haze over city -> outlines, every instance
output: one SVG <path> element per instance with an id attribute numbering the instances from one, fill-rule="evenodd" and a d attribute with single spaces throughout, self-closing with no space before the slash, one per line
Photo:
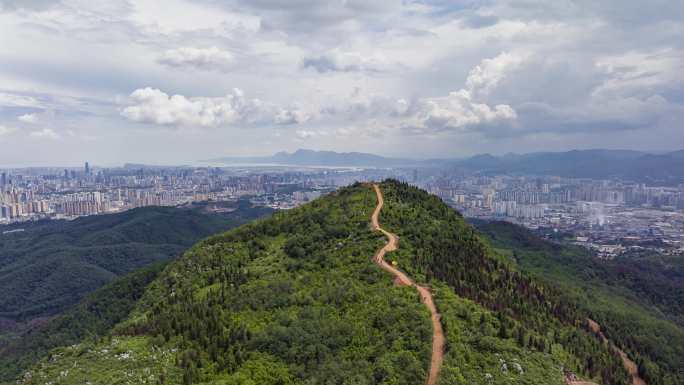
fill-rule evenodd
<path id="1" fill-rule="evenodd" d="M 129 162 L 176 165 L 225 156 L 265 155 L 302 148 L 342 151 L 362 151 L 388 156 L 418 158 L 455 158 L 481 153 L 497 154 L 596 148 L 677 151 L 684 142 L 684 75 L 684 2 L 658 0 L 645 7 L 641 1 L 398 1 L 297 1 L 283 7 L 280 1 L 181 1 L 87 1 L 72 0 L 2 1 L 0 10 L 0 166 L 78 166 L 85 160 L 97 165 L 117 165 Z"/>

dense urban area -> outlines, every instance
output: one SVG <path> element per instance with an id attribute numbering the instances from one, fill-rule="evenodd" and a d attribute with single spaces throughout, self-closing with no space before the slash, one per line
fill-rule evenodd
<path id="1" fill-rule="evenodd" d="M 75 169 L 35 168 L 3 170 L 0 176 L 0 225 L 45 219 L 72 219 L 82 216 L 121 212 L 133 208 L 149 206 L 180 206 L 198 202 L 224 202 L 247 198 L 256 206 L 264 206 L 276 209 L 289 209 L 314 199 L 325 193 L 357 181 L 374 180 L 391 177 L 417 185 L 438 196 L 470 218 L 505 220 L 520 224 L 549 238 L 577 244 L 595 250 L 598 257 L 611 258 L 627 253 L 654 252 L 662 254 L 684 254 L 684 183 L 677 186 L 653 186 L 628 181 L 567 178 L 552 176 L 536 176 L 484 175 L 456 170 L 424 168 L 328 168 L 275 166 L 209 167 L 157 167 L 130 165 L 118 168 L 93 168 L 87 162 L 83 168 Z M 14 226 L 4 231 L 21 231 L 21 226 Z M 225 210 L 222 205 L 210 206 L 218 211 Z"/>

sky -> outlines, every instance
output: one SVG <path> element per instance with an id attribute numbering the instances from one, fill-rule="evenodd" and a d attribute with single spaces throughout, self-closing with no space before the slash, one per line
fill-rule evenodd
<path id="1" fill-rule="evenodd" d="M 380 155 L 425 158 L 596 148 L 620 148 L 658 151 L 684 149 L 684 1 L 674 0 L 421 0 L 164 0 L 109 1 L 93 0 L 0 0 L 0 165 L 78 165 L 87 160 L 99 166 L 127 163 L 178 164 L 225 156 L 262 155 L 305 148 L 323 150 L 372 152 Z"/>

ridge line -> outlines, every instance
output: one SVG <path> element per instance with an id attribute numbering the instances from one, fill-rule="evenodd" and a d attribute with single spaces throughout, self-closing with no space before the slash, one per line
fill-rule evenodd
<path id="1" fill-rule="evenodd" d="M 440 319 L 441 317 L 436 308 L 431 292 L 427 287 L 416 284 L 408 275 L 386 262 L 384 259 L 385 253 L 397 250 L 398 246 L 398 237 L 382 228 L 379 223 L 379 215 L 384 205 L 384 198 L 382 193 L 378 184 L 373 184 L 378 203 L 371 217 L 371 226 L 374 231 L 379 231 L 387 237 L 388 241 L 382 248 L 377 251 L 373 258 L 374 263 L 383 269 L 394 275 L 396 282 L 402 285 L 415 287 L 419 293 L 421 298 L 421 302 L 427 307 L 431 314 L 431 320 L 433 331 L 431 360 L 428 377 L 425 384 L 428 385 L 436 385 L 443 360 L 444 348 L 444 334 Z"/>

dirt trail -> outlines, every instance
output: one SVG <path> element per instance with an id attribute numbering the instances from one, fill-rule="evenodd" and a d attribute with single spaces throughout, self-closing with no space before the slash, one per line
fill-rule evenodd
<path id="1" fill-rule="evenodd" d="M 433 330 L 432 349 L 431 363 L 428 377 L 426 381 L 426 385 L 436 385 L 439 373 L 443 362 L 444 342 L 444 336 L 439 313 L 438 313 L 431 293 L 427 287 L 418 285 L 404 273 L 385 261 L 384 257 L 386 253 L 396 250 L 398 246 L 398 236 L 385 230 L 379 224 L 379 215 L 384 203 L 384 199 L 381 190 L 377 184 L 372 184 L 376 194 L 378 203 L 371 217 L 371 222 L 373 230 L 380 231 L 386 236 L 388 240 L 387 244 L 377 251 L 373 259 L 380 267 L 394 275 L 396 283 L 407 286 L 415 286 L 421 297 L 421 301 L 426 305 L 430 312 Z"/>
<path id="2" fill-rule="evenodd" d="M 647 385 L 647 383 L 639 376 L 637 364 L 628 357 L 625 352 L 620 349 L 609 341 L 606 336 L 602 333 L 600 325 L 595 321 L 591 319 L 587 319 L 588 325 L 591 331 L 595 333 L 603 342 L 610 345 L 614 351 L 618 353 L 621 359 L 622 359 L 623 365 L 629 374 L 632 380 L 632 385 Z"/>

